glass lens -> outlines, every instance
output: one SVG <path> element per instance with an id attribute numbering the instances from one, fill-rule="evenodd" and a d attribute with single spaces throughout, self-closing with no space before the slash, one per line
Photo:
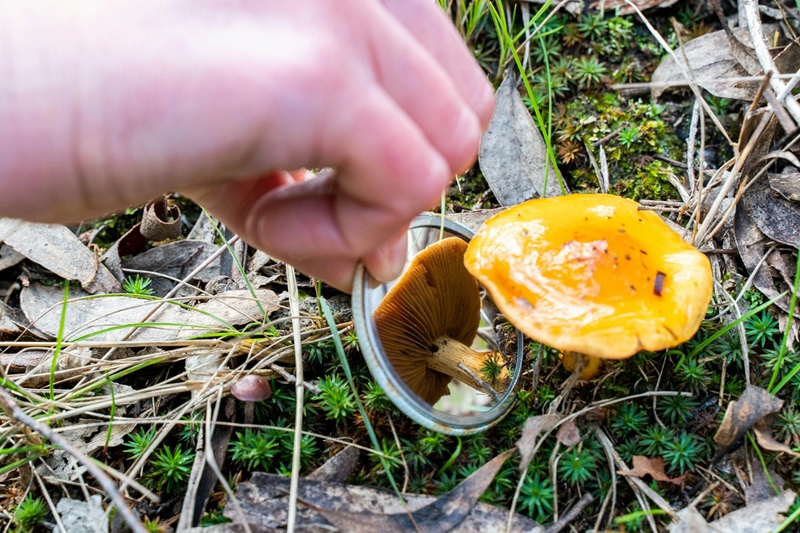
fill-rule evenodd
<path id="1" fill-rule="evenodd" d="M 437 286 L 436 295 L 451 294 L 450 299 L 471 303 L 457 306 L 455 317 L 459 332 L 441 331 L 430 325 L 434 320 L 426 320 L 429 314 L 442 315 L 416 296 L 418 289 L 393 290 L 399 279 L 403 279 L 419 253 L 453 236 L 468 243 L 473 233 L 464 226 L 433 216 L 423 215 L 415 219 L 409 228 L 407 260 L 403 275 L 391 283 L 376 283 L 361 265 L 356 275 L 353 293 L 353 315 L 361 350 L 375 379 L 395 404 L 412 419 L 429 428 L 449 434 L 461 435 L 486 430 L 500 420 L 511 409 L 515 397 L 513 392 L 522 369 L 523 337 L 499 312 L 486 291 L 479 287 L 473 298 L 471 289 L 452 289 L 446 285 L 467 272 L 426 268 L 421 287 Z M 400 292 L 408 293 L 400 319 L 389 325 L 385 318 L 389 308 L 395 313 Z M 463 255 L 446 259 L 463 269 Z M 456 243 L 455 249 L 464 249 Z"/>

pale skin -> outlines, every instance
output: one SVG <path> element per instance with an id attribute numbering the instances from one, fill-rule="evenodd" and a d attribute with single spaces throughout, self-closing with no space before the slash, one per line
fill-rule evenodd
<path id="1" fill-rule="evenodd" d="M 451 23 L 432 0 L 80 0 L 0 1 L 0 215 L 46 222 L 73 222 L 142 203 L 166 191 L 177 191 L 194 199 L 251 244 L 342 290 L 351 290 L 354 268 L 359 260 L 381 281 L 397 276 L 405 255 L 405 228 L 415 215 L 434 206 L 453 176 L 473 164 L 480 136 L 493 110 L 492 88 Z M 301 168 L 331 167 L 335 172 L 311 179 Z"/>

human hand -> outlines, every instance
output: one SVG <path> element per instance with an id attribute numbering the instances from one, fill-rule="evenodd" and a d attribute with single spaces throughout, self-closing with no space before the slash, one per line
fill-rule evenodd
<path id="1" fill-rule="evenodd" d="M 249 243 L 339 288 L 349 291 L 356 262 L 362 260 L 377 279 L 394 278 L 404 257 L 404 232 L 411 217 L 435 204 L 452 177 L 472 163 L 480 135 L 492 112 L 492 89 L 451 24 L 431 0 L 336 0 L 253 1 L 177 0 L 153 2 L 87 0 L 64 9 L 60 0 L 29 2 L 0 0 L 0 146 L 0 215 L 43 221 L 73 221 L 142 202 L 166 190 L 182 191 L 201 203 Z M 336 169 L 333 173 L 309 180 L 304 172 L 282 172 L 303 167 Z"/>

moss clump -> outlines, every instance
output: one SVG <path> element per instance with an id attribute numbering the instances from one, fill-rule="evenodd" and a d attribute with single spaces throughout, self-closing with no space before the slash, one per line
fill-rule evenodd
<path id="1" fill-rule="evenodd" d="M 644 198 L 658 200 L 677 198 L 677 192 L 669 181 L 669 176 L 680 171 L 667 162 L 654 158 L 660 156 L 674 160 L 681 160 L 684 143 L 660 117 L 664 109 L 655 104 L 632 100 L 627 101 L 612 93 L 599 95 L 582 95 L 561 108 L 557 123 L 556 137 L 560 159 L 571 180 L 572 188 L 586 190 L 597 190 L 599 186 L 595 172 L 585 161 L 587 145 L 598 160 L 601 145 L 608 163 L 611 192 L 637 200 Z M 576 168 L 569 169 L 574 162 Z"/>

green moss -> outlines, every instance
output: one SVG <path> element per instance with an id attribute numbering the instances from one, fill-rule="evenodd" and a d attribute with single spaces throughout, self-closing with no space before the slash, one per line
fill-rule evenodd
<path id="1" fill-rule="evenodd" d="M 669 181 L 670 174 L 679 174 L 678 170 L 665 161 L 653 158 L 658 155 L 677 160 L 682 157 L 683 144 L 671 127 L 661 119 L 663 109 L 655 104 L 623 99 L 612 92 L 599 95 L 586 95 L 576 98 L 565 107 L 557 125 L 557 138 L 560 143 L 576 143 L 582 146 L 589 145 L 597 159 L 601 145 L 608 163 L 611 192 L 637 200 L 644 198 L 656 200 L 662 200 L 679 197 Z M 596 174 L 590 166 L 583 165 L 571 172 L 571 183 L 575 189 L 596 191 L 599 187 Z"/>

